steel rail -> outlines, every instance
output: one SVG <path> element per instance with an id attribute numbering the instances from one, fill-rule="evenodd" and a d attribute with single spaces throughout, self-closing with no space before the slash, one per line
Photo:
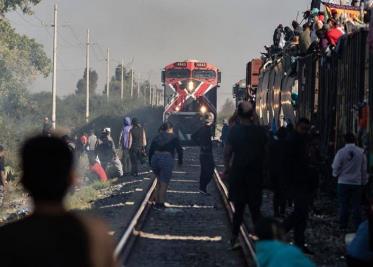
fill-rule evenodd
<path id="1" fill-rule="evenodd" d="M 141 204 L 128 225 L 128 226 L 117 245 L 114 252 L 114 258 L 123 263 L 123 267 L 130 254 L 130 251 L 134 242 L 134 238 L 136 237 L 136 228 L 141 227 L 142 222 L 148 212 L 150 207 L 149 202 L 152 195 L 156 187 L 157 181 L 155 178 L 153 182 L 150 186 L 146 195 Z"/>
<path id="2" fill-rule="evenodd" d="M 248 230 L 246 226 L 243 223 L 240 228 L 240 241 L 242 250 L 246 261 L 248 266 L 252 267 L 253 266 L 259 266 L 256 256 L 256 255 L 253 243 Z M 229 215 L 231 221 L 233 221 L 233 215 L 235 211 L 233 204 L 229 201 L 228 196 L 228 191 L 227 187 L 222 180 L 218 171 L 215 168 L 214 173 L 214 179 L 220 192 L 227 211 Z"/>

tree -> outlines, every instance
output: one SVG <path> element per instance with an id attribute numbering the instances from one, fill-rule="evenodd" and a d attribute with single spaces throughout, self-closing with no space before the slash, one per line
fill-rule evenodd
<path id="1" fill-rule="evenodd" d="M 28 14 L 32 14 L 32 12 L 31 7 L 40 3 L 42 1 L 40 0 L 0 0 L 0 15 L 3 16 L 4 16 L 4 14 L 10 11 L 18 9 L 18 8 L 22 10 L 23 13 Z"/>
<path id="2" fill-rule="evenodd" d="M 121 81 L 122 67 L 120 63 L 116 68 L 114 74 L 111 78 L 110 83 L 110 95 L 113 95 L 117 97 L 120 96 L 121 88 Z M 130 97 L 131 83 L 131 71 L 127 71 L 127 69 L 123 68 L 124 88 L 124 98 L 126 99 Z M 107 86 L 106 84 L 103 91 L 104 96 L 106 94 L 106 90 Z M 134 80 L 134 90 L 136 90 L 136 86 L 137 82 L 138 81 Z"/>
<path id="3" fill-rule="evenodd" d="M 15 118 L 20 117 L 26 110 L 28 105 L 29 105 L 26 92 L 26 88 L 29 82 L 35 78 L 39 73 L 46 77 L 50 73 L 51 63 L 43 50 L 43 46 L 39 44 L 33 39 L 31 39 L 24 35 L 18 35 L 7 21 L 0 19 L 0 76 L 0 114 L 11 114 Z"/>
<path id="4" fill-rule="evenodd" d="M 229 118 L 233 114 L 235 110 L 235 106 L 234 102 L 230 99 L 227 98 L 222 106 L 218 115 L 220 119 L 225 119 Z"/>
<path id="5" fill-rule="evenodd" d="M 86 87 L 87 69 L 84 70 L 83 78 L 78 81 L 76 87 L 77 85 L 77 90 L 74 92 L 78 95 L 81 95 L 86 93 Z M 98 75 L 96 71 L 94 70 L 90 70 L 90 84 L 89 88 L 90 92 L 90 95 L 94 95 L 97 87 Z"/>

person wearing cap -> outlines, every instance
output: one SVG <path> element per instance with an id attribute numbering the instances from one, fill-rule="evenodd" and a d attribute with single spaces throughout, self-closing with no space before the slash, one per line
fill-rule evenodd
<path id="1" fill-rule="evenodd" d="M 213 113 L 206 113 L 204 120 L 204 125 L 200 128 L 192 135 L 192 139 L 196 144 L 200 146 L 200 161 L 201 167 L 199 192 L 205 195 L 208 195 L 207 190 L 207 185 L 211 182 L 215 166 L 214 161 L 212 150 L 212 126 L 215 119 Z"/>
<path id="2" fill-rule="evenodd" d="M 96 152 L 102 166 L 105 170 L 107 173 L 108 171 L 108 166 L 109 164 L 113 159 L 116 155 L 115 145 L 113 141 L 110 136 L 110 128 L 105 128 L 101 134 L 96 147 Z"/>

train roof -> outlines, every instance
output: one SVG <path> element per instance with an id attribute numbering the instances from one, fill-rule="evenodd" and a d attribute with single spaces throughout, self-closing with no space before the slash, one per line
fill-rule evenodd
<path id="1" fill-rule="evenodd" d="M 195 59 L 187 59 L 183 61 L 177 61 L 169 64 L 164 67 L 164 69 L 177 68 L 186 68 L 191 69 L 198 68 L 211 69 L 218 70 L 220 69 L 216 66 L 212 64 Z"/>

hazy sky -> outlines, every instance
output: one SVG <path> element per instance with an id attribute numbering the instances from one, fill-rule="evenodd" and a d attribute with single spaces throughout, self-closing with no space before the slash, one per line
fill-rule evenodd
<path id="1" fill-rule="evenodd" d="M 111 73 L 123 56 L 127 64 L 134 58 L 133 68 L 146 78 L 151 77 L 152 82 L 160 85 L 160 72 L 163 66 L 169 63 L 190 58 L 202 60 L 217 65 L 222 71 L 223 80 L 219 93 L 221 105 L 226 98 L 231 96 L 231 86 L 245 75 L 245 63 L 253 57 L 258 57 L 263 45 L 271 42 L 273 30 L 279 23 L 288 24 L 297 17 L 297 12 L 305 10 L 309 6 L 310 0 L 149 0 L 45 0 L 34 8 L 36 16 L 24 16 L 18 11 L 7 16 L 19 32 L 27 34 L 43 44 L 48 55 L 52 57 L 52 27 L 42 26 L 40 20 L 50 25 L 53 21 L 53 5 L 58 2 L 60 29 L 59 39 L 58 74 L 57 82 L 59 95 L 65 95 L 75 90 L 77 80 L 81 78 L 85 67 L 85 50 L 84 46 L 86 29 L 90 28 L 93 42 L 95 43 L 91 61 L 92 67 L 98 71 L 99 77 L 98 93 L 102 91 L 106 78 L 106 68 L 104 58 L 108 46 L 111 50 Z M 44 79 L 40 78 L 31 86 L 34 91 L 51 91 L 51 78 Z"/>

